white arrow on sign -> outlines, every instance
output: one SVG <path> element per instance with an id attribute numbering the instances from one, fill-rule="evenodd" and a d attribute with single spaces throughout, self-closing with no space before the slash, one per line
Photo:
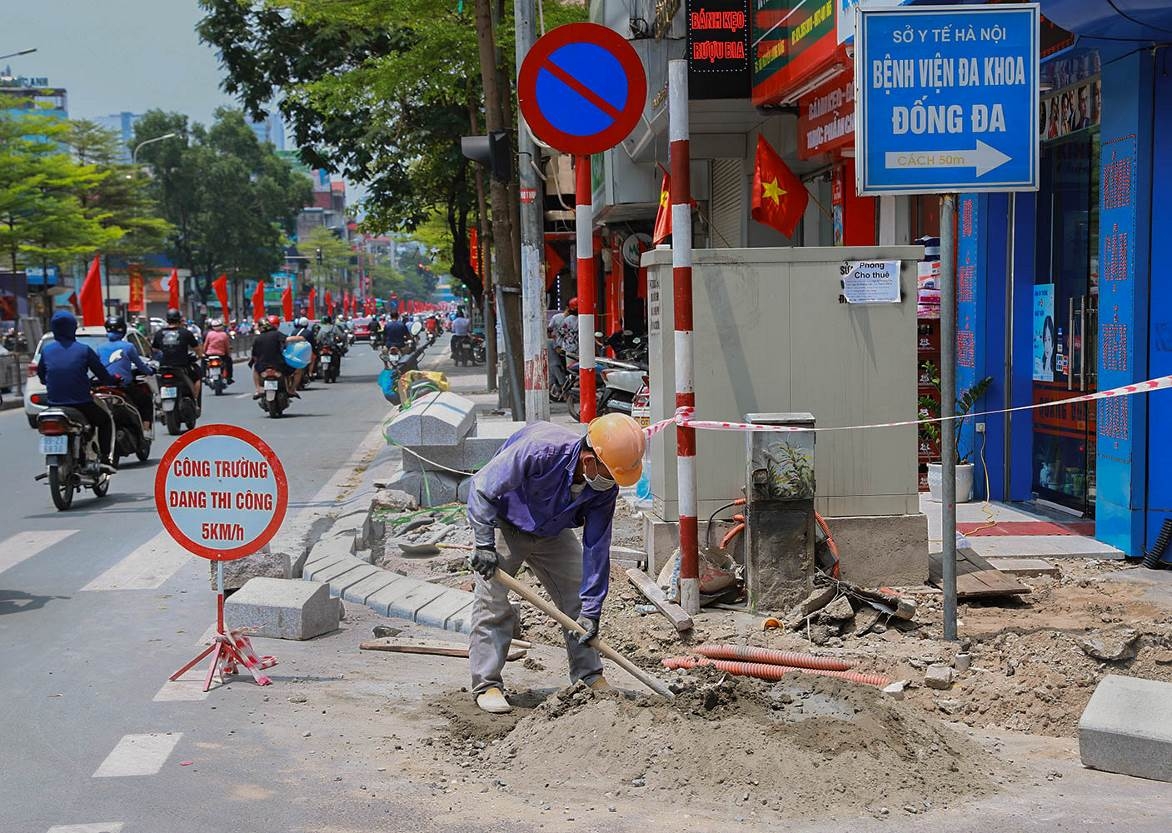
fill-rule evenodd
<path id="1" fill-rule="evenodd" d="M 1012 157 L 977 139 L 975 149 L 958 151 L 903 151 L 885 152 L 885 165 L 887 169 L 920 169 L 966 167 L 973 167 L 978 178 L 1010 161 Z"/>

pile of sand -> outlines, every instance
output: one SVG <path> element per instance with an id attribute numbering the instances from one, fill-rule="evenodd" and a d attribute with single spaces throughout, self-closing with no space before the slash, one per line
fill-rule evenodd
<path id="1" fill-rule="evenodd" d="M 596 693 L 579 686 L 568 688 L 506 721 L 478 719 L 464 708 L 447 709 L 453 747 L 473 750 L 468 763 L 487 776 L 503 778 L 515 789 L 537 793 L 547 789 L 588 788 L 597 794 L 691 801 L 714 806 L 768 809 L 783 813 L 827 814 L 877 813 L 908 807 L 914 812 L 930 808 L 922 796 L 934 796 L 937 808 L 992 792 L 1004 767 L 971 740 L 876 690 L 828 678 L 800 677 L 774 684 L 723 675 L 706 668 L 676 676 L 684 689 L 675 702 L 615 692 Z"/>

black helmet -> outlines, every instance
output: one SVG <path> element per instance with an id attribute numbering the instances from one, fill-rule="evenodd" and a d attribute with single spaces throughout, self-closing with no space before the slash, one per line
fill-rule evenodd
<path id="1" fill-rule="evenodd" d="M 124 318 L 116 316 L 111 316 L 106 318 L 105 323 L 105 328 L 107 332 L 115 332 L 125 336 L 128 330 L 127 324 Z"/>
<path id="2" fill-rule="evenodd" d="M 182 319 L 181 312 L 177 309 L 169 309 L 166 314 L 166 322 L 170 324 L 176 324 L 181 323 Z"/>
<path id="3" fill-rule="evenodd" d="M 322 322 L 324 324 L 333 324 L 333 317 L 327 314 L 323 317 Z"/>

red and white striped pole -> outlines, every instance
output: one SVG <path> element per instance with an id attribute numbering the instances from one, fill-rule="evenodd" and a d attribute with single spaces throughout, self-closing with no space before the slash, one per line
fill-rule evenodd
<path id="1" fill-rule="evenodd" d="M 595 332 L 596 287 L 594 266 L 591 170 L 589 155 L 580 155 L 575 157 L 576 204 L 575 209 L 578 305 L 580 422 L 587 423 L 596 417 Z"/>
<path id="2" fill-rule="evenodd" d="M 673 272 L 675 391 L 677 408 L 695 409 L 693 348 L 692 237 L 688 103 L 688 73 L 686 60 L 671 60 L 668 72 L 669 107 L 670 202 L 672 226 L 672 260 Z M 695 429 L 677 425 L 677 489 L 679 509 L 680 569 L 680 604 L 691 616 L 699 613 L 699 562 L 695 456 L 696 452 Z"/>

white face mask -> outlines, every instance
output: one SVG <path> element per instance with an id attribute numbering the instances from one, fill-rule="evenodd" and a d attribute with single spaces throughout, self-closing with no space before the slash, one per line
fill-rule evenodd
<path id="1" fill-rule="evenodd" d="M 597 474 L 594 478 L 585 477 L 586 484 L 596 491 L 604 492 L 616 486 L 616 482 L 612 479 Z"/>

